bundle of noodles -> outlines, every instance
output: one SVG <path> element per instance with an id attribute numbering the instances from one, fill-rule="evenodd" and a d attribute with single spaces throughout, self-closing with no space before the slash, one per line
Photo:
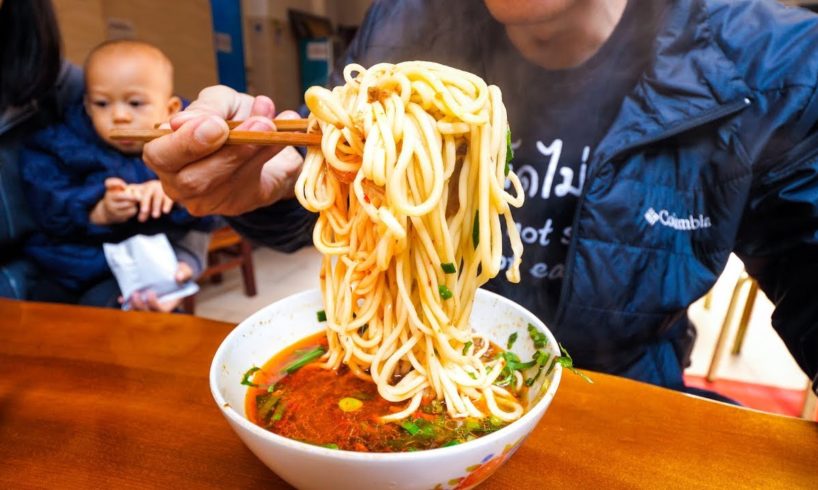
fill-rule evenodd
<path id="1" fill-rule="evenodd" d="M 490 344 L 471 330 L 468 322 L 476 289 L 500 272 L 502 257 L 501 215 L 505 219 L 514 257 L 507 272 L 507 279 L 518 283 L 522 246 L 508 206 L 521 207 L 524 198 L 520 183 L 506 161 L 508 132 L 507 117 L 498 87 L 486 85 L 478 76 L 434 63 L 416 61 L 397 64 L 379 64 L 368 69 L 350 64 L 344 71 L 346 84 L 331 90 L 312 86 L 305 95 L 313 131 L 317 123 L 323 134 L 321 148 L 310 148 L 295 189 L 301 205 L 319 214 L 313 237 L 315 245 L 324 255 L 321 278 L 329 347 L 323 366 L 336 369 L 344 362 L 356 376 L 375 382 L 382 397 L 392 402 L 407 402 L 402 411 L 382 417 L 384 421 L 401 420 L 417 410 L 424 395 L 444 402 L 451 417 L 484 417 L 492 415 L 509 422 L 520 417 L 524 409 L 507 388 L 494 385 L 504 365 L 504 359 L 481 359 Z M 516 197 L 505 191 L 507 178 L 515 189 Z M 521 389 L 522 379 L 518 372 L 512 391 Z"/>

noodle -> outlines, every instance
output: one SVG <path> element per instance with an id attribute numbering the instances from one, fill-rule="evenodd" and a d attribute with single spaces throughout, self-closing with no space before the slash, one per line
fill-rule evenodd
<path id="1" fill-rule="evenodd" d="M 521 417 L 523 408 L 506 388 L 494 385 L 504 365 L 503 358 L 482 362 L 489 341 L 471 331 L 468 322 L 476 289 L 500 272 L 502 259 L 501 217 L 505 218 L 514 257 L 506 273 L 509 281 L 518 282 L 522 245 L 509 208 L 522 206 L 523 193 L 519 180 L 506 164 L 507 117 L 499 89 L 468 73 L 434 63 L 415 61 L 393 65 L 382 63 L 368 69 L 352 64 L 344 69 L 346 84 L 331 90 L 314 86 L 305 93 L 312 131 L 319 127 L 323 135 L 320 149 L 310 148 L 296 186 L 296 196 L 304 207 L 319 214 L 313 236 L 315 245 L 324 255 L 320 276 L 327 321 L 328 352 L 323 359 L 324 367 L 336 369 L 344 362 L 357 377 L 375 382 L 382 397 L 393 402 L 407 402 L 404 409 L 381 418 L 385 421 L 401 420 L 417 410 L 425 393 L 444 401 L 451 417 L 496 417 L 507 422 Z M 489 412 L 484 414 L 474 403 L 482 399 Z M 515 196 L 504 190 L 507 178 L 515 190 Z"/>

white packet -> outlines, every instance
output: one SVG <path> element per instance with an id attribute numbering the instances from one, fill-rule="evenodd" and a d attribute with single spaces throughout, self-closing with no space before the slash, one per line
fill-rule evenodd
<path id="1" fill-rule="evenodd" d="M 149 289 L 155 291 L 160 302 L 167 301 L 195 294 L 199 289 L 198 285 L 192 280 L 179 285 L 174 278 L 179 264 L 174 251 L 165 233 L 150 236 L 136 235 L 117 244 L 104 243 L 103 247 L 106 260 L 116 279 L 123 297 L 127 300 L 123 305 L 123 310 L 131 309 L 130 299 L 135 292 Z"/>

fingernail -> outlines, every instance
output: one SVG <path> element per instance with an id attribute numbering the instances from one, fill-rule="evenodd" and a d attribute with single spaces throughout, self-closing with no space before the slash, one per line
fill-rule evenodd
<path id="1" fill-rule="evenodd" d="M 208 117 L 194 130 L 194 138 L 201 143 L 206 144 L 211 144 L 218 140 L 222 135 L 225 128 L 211 117 Z"/>

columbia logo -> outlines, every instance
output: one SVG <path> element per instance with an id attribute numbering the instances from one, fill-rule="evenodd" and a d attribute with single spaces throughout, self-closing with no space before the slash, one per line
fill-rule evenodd
<path id="1" fill-rule="evenodd" d="M 651 226 L 655 225 L 658 220 L 660 219 L 660 215 L 651 207 L 645 212 L 644 216 L 646 220 Z"/>
<path id="2" fill-rule="evenodd" d="M 658 224 L 680 231 L 691 231 L 705 228 L 709 228 L 713 225 L 710 218 L 701 214 L 694 216 L 691 214 L 687 217 L 679 218 L 675 213 L 671 213 L 667 210 L 663 209 L 658 211 L 651 207 L 645 212 L 643 216 L 650 226 Z"/>

